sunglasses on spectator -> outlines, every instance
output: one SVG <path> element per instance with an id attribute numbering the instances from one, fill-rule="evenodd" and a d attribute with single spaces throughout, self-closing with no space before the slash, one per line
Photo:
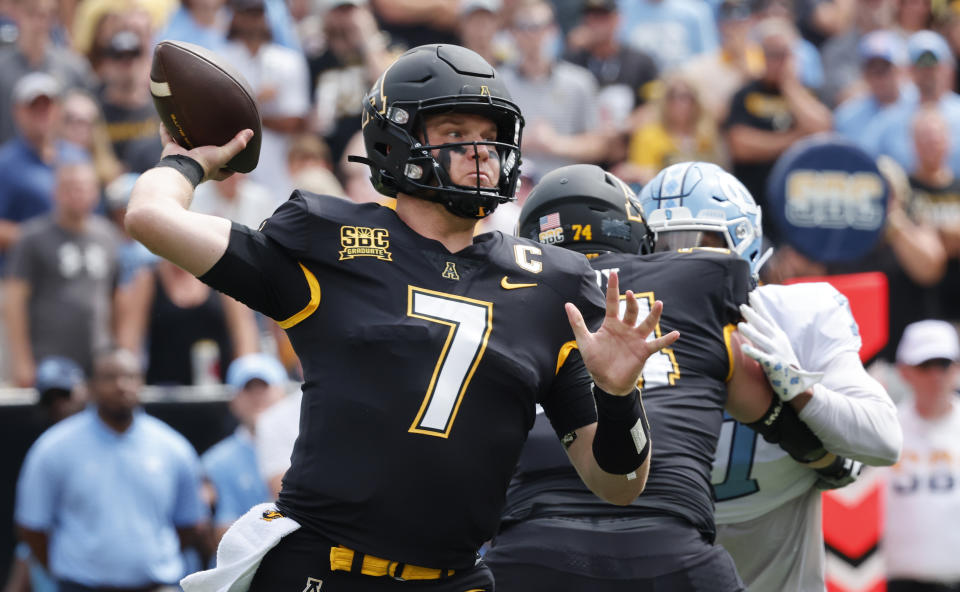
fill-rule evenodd
<path id="1" fill-rule="evenodd" d="M 948 369 L 953 363 L 953 361 L 945 358 L 934 358 L 920 363 L 914 367 L 926 371 L 933 369 L 941 370 L 942 371 Z"/>
<path id="2" fill-rule="evenodd" d="M 543 30 L 547 28 L 552 24 L 548 21 L 544 22 L 522 21 L 514 24 L 513 28 L 518 31 L 531 32 Z"/>

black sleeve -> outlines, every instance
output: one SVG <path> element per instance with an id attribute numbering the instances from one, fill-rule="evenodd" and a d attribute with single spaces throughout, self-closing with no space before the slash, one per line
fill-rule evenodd
<path id="1" fill-rule="evenodd" d="M 738 258 L 732 262 L 728 271 L 723 320 L 724 325 L 737 323 L 741 318 L 739 306 L 748 302 L 748 294 L 755 286 L 749 264 L 744 260 Z"/>
<path id="2" fill-rule="evenodd" d="M 558 437 L 562 439 L 567 434 L 579 428 L 597 421 L 597 411 L 591 387 L 592 380 L 584 365 L 578 350 L 573 349 L 556 375 L 548 395 L 540 402 Z"/>
<path id="3" fill-rule="evenodd" d="M 228 248 L 219 261 L 205 274 L 199 278 L 203 282 L 277 321 L 285 320 L 300 310 L 310 301 L 311 293 L 304 273 L 299 263 L 274 241 L 262 233 L 233 222 Z"/>
<path id="4" fill-rule="evenodd" d="M 722 126 L 725 129 L 729 129 L 731 126 L 739 124 L 751 126 L 754 126 L 753 118 L 746 108 L 745 99 L 747 95 L 747 89 L 745 88 L 737 92 L 732 98 L 728 115 Z"/>

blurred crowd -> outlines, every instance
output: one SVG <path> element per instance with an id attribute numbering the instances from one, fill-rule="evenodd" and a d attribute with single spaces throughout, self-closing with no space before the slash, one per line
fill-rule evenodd
<path id="1" fill-rule="evenodd" d="M 577 162 L 600 163 L 637 188 L 666 165 L 685 160 L 706 160 L 725 166 L 747 185 L 760 205 L 767 206 L 767 178 L 778 157 L 802 138 L 833 130 L 884 161 L 884 172 L 893 188 L 884 237 L 869 256 L 841 268 L 809 260 L 785 244 L 767 215 L 763 232 L 779 250 L 764 270 L 769 281 L 836 272 L 878 270 L 887 273 L 891 287 L 891 335 L 899 335 L 909 322 L 929 317 L 960 320 L 960 147 L 951 144 L 960 131 L 956 51 L 960 50 L 960 2 L 921 0 L 267 0 L 7 0 L 0 5 L 0 241 L 2 325 L 0 384 L 31 387 L 39 359 L 65 355 L 90 373 L 92 352 L 114 342 L 144 356 L 150 385 L 182 385 L 221 382 L 230 359 L 257 350 L 279 355 L 295 377 L 296 363 L 280 331 L 173 266 L 160 262 L 122 232 L 123 210 L 136 175 L 157 163 L 161 149 L 149 84 L 153 44 L 165 39 L 194 42 L 219 53 L 248 79 L 259 101 L 264 127 L 260 163 L 254 172 L 200 187 L 192 208 L 256 227 L 296 187 L 358 201 L 390 202 L 371 187 L 365 165 L 347 162 L 346 155 L 362 153 L 359 99 L 404 48 L 431 42 L 458 43 L 472 48 L 498 67 L 526 118 L 520 201 L 500 208 L 482 227 L 511 233 L 525 193 L 550 169 Z M 880 355 L 892 361 L 896 339 Z"/>
<path id="2" fill-rule="evenodd" d="M 512 233 L 521 201 L 544 172 L 572 163 L 598 163 L 638 188 L 669 164 L 693 159 L 721 164 L 744 182 L 761 206 L 767 206 L 767 179 L 776 160 L 800 139 L 833 130 L 878 159 L 892 190 L 883 235 L 866 258 L 840 265 L 812 261 L 786 243 L 765 215 L 763 232 L 777 250 L 762 272 L 766 281 L 857 271 L 884 271 L 889 282 L 890 341 L 879 357 L 894 362 L 900 336 L 909 324 L 926 318 L 960 322 L 960 81 L 960 0 L 180 0 L 0 0 L 0 386 L 44 388 L 57 375 L 59 394 L 40 401 L 70 409 L 87 391 L 65 388 L 64 368 L 91 379 L 90 398 L 110 397 L 118 368 L 128 370 L 122 357 L 97 365 L 94 355 L 116 345 L 141 357 L 146 384 L 165 386 L 229 384 L 239 393 L 256 377 L 265 386 L 299 378 L 296 358 L 277 326 L 206 286 L 179 268 L 158 259 L 124 234 L 122 218 L 135 177 L 159 161 L 161 147 L 149 79 L 153 45 L 162 40 L 188 41 L 218 52 L 247 78 L 259 102 L 264 127 L 259 167 L 251 173 L 199 186 L 192 208 L 256 227 L 296 188 L 362 202 L 391 203 L 371 186 L 367 166 L 347 162 L 347 155 L 364 153 L 360 129 L 361 98 L 398 54 L 423 43 L 456 43 L 471 48 L 497 67 L 526 118 L 519 203 L 501 206 L 482 226 Z M 250 462 L 252 419 L 273 395 L 261 394 L 234 407 L 240 426 L 236 439 L 204 461 L 208 484 L 232 474 L 217 463 Z M 220 496 L 216 524 L 227 524 L 250 504 Z M 278 485 L 286 460 L 279 452 L 280 462 L 248 498 L 264 498 Z M 263 355 L 249 381 L 227 375 L 232 361 Z M 289 427 L 300 400 L 281 416 L 276 425 Z M 957 360 L 952 344 L 937 360 Z M 182 523 L 202 520 L 199 509 Z"/>

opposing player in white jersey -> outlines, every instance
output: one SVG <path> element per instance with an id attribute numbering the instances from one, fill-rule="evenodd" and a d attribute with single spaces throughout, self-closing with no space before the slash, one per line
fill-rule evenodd
<path id="1" fill-rule="evenodd" d="M 753 291 L 741 311 L 746 321 L 739 325 L 740 332 L 753 343 L 742 350 L 760 363 L 779 398 L 792 407 L 828 450 L 842 458 L 834 468 L 835 479 L 825 480 L 820 474 L 794 460 L 780 447 L 764 440 L 757 432 L 730 419 L 725 424 L 717 449 L 713 473 L 718 541 L 728 550 L 750 592 L 820 592 L 825 590 L 823 537 L 821 527 L 821 489 L 850 483 L 859 471 L 858 461 L 870 465 L 891 465 L 897 461 L 903 442 L 896 409 L 883 387 L 866 373 L 859 358 L 860 336 L 845 297 L 827 283 L 784 285 L 763 285 Z M 732 175 L 709 163 L 679 163 L 662 170 L 643 190 L 639 196 L 649 228 L 654 232 L 657 251 L 699 246 L 727 247 L 750 262 L 755 275 L 766 258 L 761 251 L 761 212 L 752 197 Z M 721 198 L 701 190 L 704 178 L 713 176 L 725 190 Z"/>

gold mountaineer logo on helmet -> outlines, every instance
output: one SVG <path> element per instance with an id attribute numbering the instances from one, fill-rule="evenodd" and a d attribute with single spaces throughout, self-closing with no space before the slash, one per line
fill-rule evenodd
<path id="1" fill-rule="evenodd" d="M 342 226 L 340 233 L 341 245 L 342 249 L 339 253 L 339 261 L 352 259 L 356 257 L 374 257 L 380 260 L 392 261 L 392 255 L 389 250 L 389 234 L 387 229 L 353 226 Z"/>

